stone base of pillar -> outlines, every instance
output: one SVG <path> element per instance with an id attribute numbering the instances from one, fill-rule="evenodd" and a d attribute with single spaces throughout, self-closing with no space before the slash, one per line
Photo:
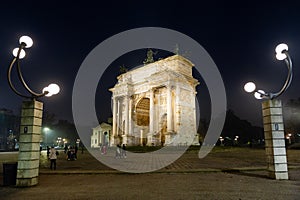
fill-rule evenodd
<path id="1" fill-rule="evenodd" d="M 288 172 L 289 171 L 280 172 L 276 171 L 278 172 L 274 171 L 269 171 L 269 177 L 273 179 L 280 180 L 287 180 L 289 179 Z"/>
<path id="2" fill-rule="evenodd" d="M 174 138 L 172 138 L 174 133 L 172 132 L 167 132 L 165 135 L 165 141 L 164 145 L 167 146 L 174 146 L 175 144 L 174 145 L 172 140 Z"/>
<path id="3" fill-rule="evenodd" d="M 128 145 L 132 145 L 134 142 L 134 137 L 129 135 L 122 135 L 122 144 Z"/>
<path id="4" fill-rule="evenodd" d="M 117 145 L 122 143 L 122 141 L 123 137 L 121 136 L 114 136 L 114 142 L 112 146 L 117 146 Z"/>
<path id="5" fill-rule="evenodd" d="M 20 130 L 19 149 L 18 162 L 17 175 L 16 186 L 20 187 L 24 187 L 33 186 L 38 184 L 39 168 L 40 145 L 41 133 L 42 117 L 43 107 L 43 103 L 33 100 L 31 101 L 24 101 L 22 105 L 21 120 Z"/>
<path id="6" fill-rule="evenodd" d="M 153 146 L 154 143 L 153 138 L 153 133 L 148 133 L 147 136 L 147 146 Z"/>
<path id="7" fill-rule="evenodd" d="M 200 146 L 199 139 L 199 134 L 196 134 L 194 139 L 192 145 L 196 146 Z"/>
<path id="8" fill-rule="evenodd" d="M 280 140 L 281 142 L 281 144 L 280 146 L 275 147 L 278 143 L 278 140 L 276 140 L 277 142 L 274 142 L 274 137 L 273 139 L 273 145 L 275 145 L 275 146 L 271 147 L 270 146 L 266 146 L 266 153 L 267 157 L 268 165 L 267 169 L 269 173 L 269 177 L 278 180 L 288 180 L 288 168 L 286 154 L 286 150 L 284 146 L 282 147 L 281 145 L 284 144 L 284 139 Z M 268 141 L 267 140 L 266 145 L 270 144 L 270 141 Z"/>
<path id="9" fill-rule="evenodd" d="M 110 139 L 110 143 L 109 141 L 110 145 L 111 146 L 116 146 L 115 143 L 115 137 L 113 135 Z"/>
<path id="10" fill-rule="evenodd" d="M 18 178 L 16 184 L 17 187 L 25 187 L 34 186 L 38 184 L 38 177 L 33 177 L 31 178 L 25 178 L 21 179 L 23 178 Z"/>
<path id="11" fill-rule="evenodd" d="M 284 128 L 282 112 L 282 105 L 280 100 L 267 100 L 262 103 L 263 115 L 264 127 L 265 141 L 265 145 L 267 160 L 269 174 L 270 178 L 273 178 L 279 180 L 288 180 L 288 169 L 287 162 L 285 145 Z"/>
<path id="12" fill-rule="evenodd" d="M 122 144 L 120 145 L 124 144 L 127 145 L 128 143 L 128 136 L 126 135 L 122 135 Z"/>

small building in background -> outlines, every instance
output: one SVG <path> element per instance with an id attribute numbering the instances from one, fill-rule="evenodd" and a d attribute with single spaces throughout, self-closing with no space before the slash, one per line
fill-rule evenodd
<path id="1" fill-rule="evenodd" d="M 102 122 L 104 123 L 102 123 L 96 127 L 92 129 L 93 131 L 91 138 L 91 148 L 99 148 L 101 144 L 102 145 L 108 145 L 110 143 L 109 139 L 111 135 L 112 130 L 112 126 L 109 124 Z"/>

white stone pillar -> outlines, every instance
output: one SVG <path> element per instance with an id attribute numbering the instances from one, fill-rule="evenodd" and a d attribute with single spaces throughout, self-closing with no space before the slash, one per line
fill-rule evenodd
<path id="1" fill-rule="evenodd" d="M 140 145 L 143 146 L 143 142 L 144 134 L 143 130 L 140 130 Z"/>
<path id="2" fill-rule="evenodd" d="M 117 105 L 117 124 L 116 128 L 117 132 L 116 130 L 116 136 L 118 137 L 120 129 L 120 124 L 121 126 L 120 121 L 121 114 L 120 111 L 120 101 L 118 98 Z"/>
<path id="3" fill-rule="evenodd" d="M 125 119 L 124 130 L 124 134 L 122 136 L 122 143 L 127 145 L 128 144 L 129 128 L 129 96 L 124 96 L 124 100 L 125 108 L 124 107 L 125 111 L 124 109 L 125 113 Z"/>
<path id="4" fill-rule="evenodd" d="M 152 135 L 154 131 L 154 94 L 153 89 L 150 89 L 150 108 L 149 106 L 150 112 L 149 127 L 149 131 Z"/>
<path id="5" fill-rule="evenodd" d="M 181 122 L 179 121 L 181 121 L 181 117 L 180 102 L 180 88 L 178 84 L 177 82 L 175 93 L 176 91 L 175 96 L 175 114 L 174 119 L 176 127 L 175 125 L 175 132 L 176 130 L 177 134 L 180 129 Z"/>
<path id="6" fill-rule="evenodd" d="M 168 86 L 167 89 L 167 131 L 168 133 L 172 133 L 173 131 L 173 120 L 172 105 L 172 93 L 171 86 Z"/>
<path id="7" fill-rule="evenodd" d="M 150 112 L 149 115 L 150 113 L 149 120 L 149 133 L 147 135 L 147 144 L 148 146 L 152 146 L 153 139 L 152 138 L 154 131 L 154 94 L 153 89 L 150 89 L 150 104 L 149 108 Z"/>
<path id="8" fill-rule="evenodd" d="M 286 152 L 285 144 L 284 129 L 283 119 L 282 112 L 282 105 L 280 100 L 267 100 L 262 103 L 262 107 L 264 127 L 265 139 L 265 146 L 268 166 L 269 176 L 278 180 L 288 180 L 288 170 Z"/>
<path id="9" fill-rule="evenodd" d="M 31 186 L 39 184 L 38 183 L 39 169 L 40 147 L 41 131 L 42 121 L 43 103 L 38 101 L 33 100 L 31 101 L 24 101 L 22 105 L 21 120 L 20 130 L 19 149 L 18 161 L 17 174 L 16 186 L 23 187 Z"/>
<path id="10" fill-rule="evenodd" d="M 125 109 L 125 127 L 124 134 L 127 136 L 129 132 L 129 97 L 127 96 L 124 97 Z"/>
<path id="11" fill-rule="evenodd" d="M 115 144 L 115 138 L 117 134 L 117 101 L 115 97 L 113 97 L 113 130 L 112 130 L 113 132 L 112 137 L 109 139 L 111 140 L 110 144 L 113 145 Z"/>
<path id="12" fill-rule="evenodd" d="M 171 145 L 172 139 L 172 135 L 174 132 L 173 123 L 174 125 L 173 117 L 172 100 L 172 91 L 171 86 L 168 86 L 167 89 L 167 133 L 165 135 L 165 144 L 166 146 Z"/>
<path id="13" fill-rule="evenodd" d="M 199 146 L 200 145 L 199 140 L 199 135 L 197 131 L 197 116 L 196 111 L 197 113 L 196 108 L 197 108 L 196 103 L 199 101 L 196 101 L 196 95 L 197 93 L 193 88 L 191 96 L 192 101 L 193 113 L 193 130 L 194 136 L 193 145 Z M 199 118 L 198 120 L 200 120 Z"/>
<path id="14" fill-rule="evenodd" d="M 132 99 L 133 98 L 129 97 L 129 110 L 128 123 L 129 129 L 128 134 L 131 136 L 133 132 L 132 127 L 133 123 L 132 118 Z"/>

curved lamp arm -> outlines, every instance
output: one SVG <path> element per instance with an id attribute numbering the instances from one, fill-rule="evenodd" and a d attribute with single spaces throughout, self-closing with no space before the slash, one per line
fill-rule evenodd
<path id="1" fill-rule="evenodd" d="M 10 65 L 7 73 L 8 81 L 10 88 L 18 95 L 22 97 L 28 98 L 28 96 L 24 95 L 17 91 L 13 84 L 12 85 L 11 76 L 11 71 L 13 66 L 16 61 L 17 58 L 14 58 L 11 63 Z"/>
<path id="2" fill-rule="evenodd" d="M 46 91 L 42 93 L 37 93 L 31 90 L 27 84 L 26 83 L 24 79 L 21 71 L 20 62 L 20 54 L 22 50 L 26 45 L 25 43 L 21 43 L 19 47 L 17 55 L 12 61 L 10 64 L 7 75 L 8 79 L 9 85 L 14 92 L 18 95 L 22 97 L 34 99 L 40 97 L 47 95 L 50 92 Z M 11 78 L 11 72 L 13 67 L 16 62 L 17 62 L 17 68 L 18 76 L 22 84 L 25 88 L 31 95 L 31 96 L 24 95 L 17 90 L 12 83 Z"/>
<path id="3" fill-rule="evenodd" d="M 290 85 L 292 80 L 293 75 L 292 68 L 292 60 L 287 50 L 288 50 L 288 46 L 285 44 L 279 44 L 276 48 L 275 50 L 277 54 L 276 53 L 276 58 L 279 60 L 284 60 L 288 69 L 288 74 L 285 82 L 283 86 L 278 92 L 273 93 L 269 92 L 271 93 L 264 92 L 263 90 L 256 90 L 256 87 L 254 83 L 252 82 L 248 82 L 244 87 L 245 91 L 249 93 L 254 93 L 254 96 L 258 99 L 273 99 L 279 96 L 285 92 Z"/>
<path id="4" fill-rule="evenodd" d="M 292 61 L 290 56 L 287 51 L 282 52 L 286 55 L 286 58 L 284 59 L 288 69 L 288 74 L 285 82 L 283 86 L 279 92 L 275 93 L 270 93 L 270 99 L 271 99 L 275 98 L 279 96 L 284 92 L 285 92 L 290 85 L 292 80 L 293 75 L 292 68 Z"/>

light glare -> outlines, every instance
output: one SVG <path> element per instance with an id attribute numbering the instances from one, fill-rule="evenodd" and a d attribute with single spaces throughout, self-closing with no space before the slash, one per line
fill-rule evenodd
<path id="1" fill-rule="evenodd" d="M 263 90 L 258 90 L 258 91 L 254 93 L 254 97 L 257 99 L 262 99 L 262 98 L 265 93 Z"/>
<path id="2" fill-rule="evenodd" d="M 22 42 L 26 44 L 25 48 L 30 48 L 33 44 L 33 40 L 28 36 L 23 36 L 21 37 L 20 37 L 19 41 L 20 45 Z"/>
<path id="3" fill-rule="evenodd" d="M 288 51 L 288 46 L 286 44 L 282 43 L 278 45 L 277 45 L 275 49 L 276 54 L 276 58 L 279 60 L 283 60 L 287 58 L 286 54 L 282 52 L 284 51 Z"/>
<path id="4" fill-rule="evenodd" d="M 42 92 L 44 92 L 42 93 L 49 92 L 44 96 L 48 97 L 52 97 L 50 96 L 55 95 L 59 93 L 60 89 L 58 85 L 56 84 L 50 84 L 50 85 L 44 88 Z"/>
<path id="5" fill-rule="evenodd" d="M 287 56 L 285 54 L 281 53 L 277 54 L 276 55 L 276 59 L 279 60 L 283 60 L 287 58 Z"/>
<path id="6" fill-rule="evenodd" d="M 60 87 L 56 84 L 50 84 L 48 87 L 53 95 L 58 94 L 60 90 Z"/>
<path id="7" fill-rule="evenodd" d="M 23 59 L 24 58 L 26 54 L 24 50 L 22 48 L 19 55 L 19 59 Z M 18 52 L 19 48 L 17 48 L 13 49 L 13 53 L 12 51 L 14 57 L 17 57 Z"/>
<path id="8" fill-rule="evenodd" d="M 249 82 L 244 85 L 244 90 L 249 93 L 253 92 L 254 90 L 255 92 L 256 86 L 253 82 Z"/>

